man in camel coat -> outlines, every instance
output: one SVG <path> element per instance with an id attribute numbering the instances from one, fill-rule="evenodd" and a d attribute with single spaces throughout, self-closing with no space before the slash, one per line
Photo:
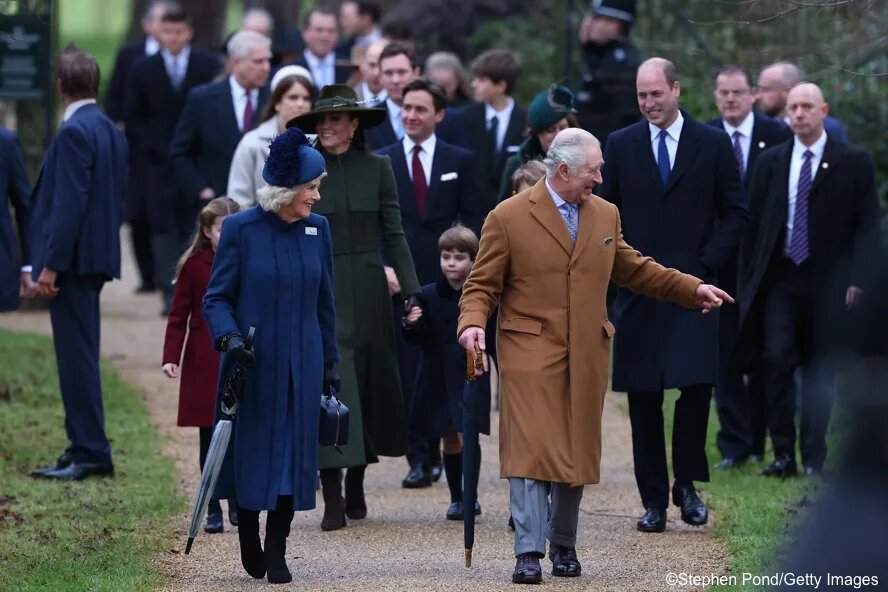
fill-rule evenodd
<path id="1" fill-rule="evenodd" d="M 554 576 L 579 576 L 581 568 L 575 550 L 578 511 L 584 485 L 598 483 L 601 452 L 601 420 L 614 327 L 606 316 L 605 296 L 609 281 L 652 297 L 707 311 L 733 299 L 717 288 L 645 257 L 623 241 L 617 208 L 591 193 L 601 181 L 602 154 L 598 140 L 582 129 L 572 128 L 558 133 L 546 157 L 547 176 L 530 189 L 500 204 L 485 220 L 477 262 L 464 287 L 458 329 L 459 341 L 468 352 L 485 348 L 484 325 L 499 305 L 498 342 L 502 395 L 500 422 L 501 476 L 510 480 L 511 508 L 514 519 L 516 567 L 511 580 L 517 583 L 535 583 L 542 580 L 539 558 L 543 558 L 548 537 Z M 552 499 L 549 513 L 547 493 L 550 482 Z"/>

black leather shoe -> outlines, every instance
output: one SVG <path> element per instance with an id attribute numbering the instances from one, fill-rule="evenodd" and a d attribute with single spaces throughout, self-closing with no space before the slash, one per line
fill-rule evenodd
<path id="1" fill-rule="evenodd" d="M 555 544 L 550 545 L 549 557 L 553 564 L 552 575 L 560 577 L 577 577 L 581 575 L 581 566 L 578 560 L 575 547 L 568 547 Z"/>
<path id="2" fill-rule="evenodd" d="M 779 477 L 783 478 L 797 476 L 797 466 L 794 459 L 787 457 L 778 457 L 762 471 L 762 475 L 768 477 Z"/>
<path id="3" fill-rule="evenodd" d="M 708 519 L 708 510 L 706 506 L 700 498 L 692 485 L 675 485 L 672 491 L 674 505 L 678 506 L 681 510 L 681 517 L 684 522 L 690 525 L 697 526 L 701 526 L 707 523 Z"/>
<path id="4" fill-rule="evenodd" d="M 433 464 L 430 469 L 431 481 L 437 483 L 440 479 L 443 472 L 443 466 L 440 464 Z"/>
<path id="5" fill-rule="evenodd" d="M 40 467 L 33 470 L 30 474 L 31 477 L 38 478 L 43 477 L 50 472 L 66 468 L 74 461 L 68 452 L 64 452 L 57 460 L 55 465 L 44 467 Z"/>
<path id="6" fill-rule="evenodd" d="M 713 468 L 720 470 L 724 470 L 736 468 L 743 465 L 748 461 L 748 457 L 726 457 L 714 464 Z"/>
<path id="7" fill-rule="evenodd" d="M 428 487 L 432 485 L 431 475 L 423 471 L 422 467 L 412 467 L 402 482 L 402 488 L 419 488 Z"/>
<path id="8" fill-rule="evenodd" d="M 804 466 L 804 475 L 809 477 L 813 476 L 822 475 L 822 468 L 817 467 L 808 465 Z"/>
<path id="9" fill-rule="evenodd" d="M 456 521 L 463 520 L 463 501 L 455 501 L 450 504 L 446 513 L 446 519 Z"/>
<path id="10" fill-rule="evenodd" d="M 239 516 L 237 507 L 229 505 L 228 513 L 229 521 L 232 526 L 238 526 Z"/>
<path id="11" fill-rule="evenodd" d="M 47 479 L 53 479 L 63 481 L 78 481 L 90 476 L 102 476 L 113 477 L 114 473 L 113 465 L 109 463 L 73 462 L 66 467 L 52 470 L 44 473 L 41 477 Z"/>
<path id="12" fill-rule="evenodd" d="M 536 584 L 542 582 L 542 572 L 538 556 L 534 553 L 526 553 L 518 556 L 516 561 L 516 565 L 512 577 L 512 582 L 522 584 Z"/>
<path id="13" fill-rule="evenodd" d="M 647 509 L 644 515 L 637 521 L 637 530 L 643 532 L 659 533 L 665 531 L 667 513 L 665 509 L 651 507 Z"/>
<path id="14" fill-rule="evenodd" d="M 206 522 L 204 529 L 205 532 L 211 534 L 224 532 L 224 523 L 222 513 L 218 514 L 208 514 Z"/>

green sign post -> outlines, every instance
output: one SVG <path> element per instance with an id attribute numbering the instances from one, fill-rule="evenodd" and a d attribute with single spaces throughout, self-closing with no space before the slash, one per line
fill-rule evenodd
<path id="1" fill-rule="evenodd" d="M 23 15 L 0 15 L 0 99 L 19 101 L 45 101 L 49 96 L 51 30 L 49 20 L 35 15 Z"/>

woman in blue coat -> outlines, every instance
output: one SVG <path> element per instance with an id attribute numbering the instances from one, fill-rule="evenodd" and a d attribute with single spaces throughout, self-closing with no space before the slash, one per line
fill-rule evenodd
<path id="1" fill-rule="evenodd" d="M 289 129 L 272 141 L 262 176 L 270 184 L 258 192 L 256 206 L 225 219 L 203 308 L 217 348 L 223 352 L 221 376 L 225 377 L 233 361 L 247 368 L 246 386 L 233 427 L 232 445 L 215 495 L 227 498 L 236 493 L 239 509 L 239 536 L 243 568 L 256 579 L 267 573 L 269 582 L 289 582 L 292 578 L 285 561 L 285 545 L 294 511 L 315 508 L 315 484 L 318 467 L 318 422 L 321 391 L 331 386 L 338 389 L 338 377 L 331 366 L 338 361 L 334 321 L 331 236 L 326 219 L 310 211 L 320 198 L 319 185 L 326 173 L 324 160 L 298 129 Z M 268 510 L 264 553 L 259 538 L 259 511 Z M 252 351 L 245 350 L 243 337 L 251 325 L 257 327 Z"/>

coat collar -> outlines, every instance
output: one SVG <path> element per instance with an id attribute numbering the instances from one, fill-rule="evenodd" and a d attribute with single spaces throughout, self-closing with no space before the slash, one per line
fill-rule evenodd
<path id="1" fill-rule="evenodd" d="M 578 234 L 576 243 L 572 245 L 565 223 L 550 194 L 544 177 L 530 189 L 529 201 L 534 204 L 531 209 L 531 214 L 546 230 L 556 241 L 570 258 L 572 264 L 583 251 L 592 233 L 597 216 L 592 201 L 581 203 L 579 209 L 579 221 Z"/>

